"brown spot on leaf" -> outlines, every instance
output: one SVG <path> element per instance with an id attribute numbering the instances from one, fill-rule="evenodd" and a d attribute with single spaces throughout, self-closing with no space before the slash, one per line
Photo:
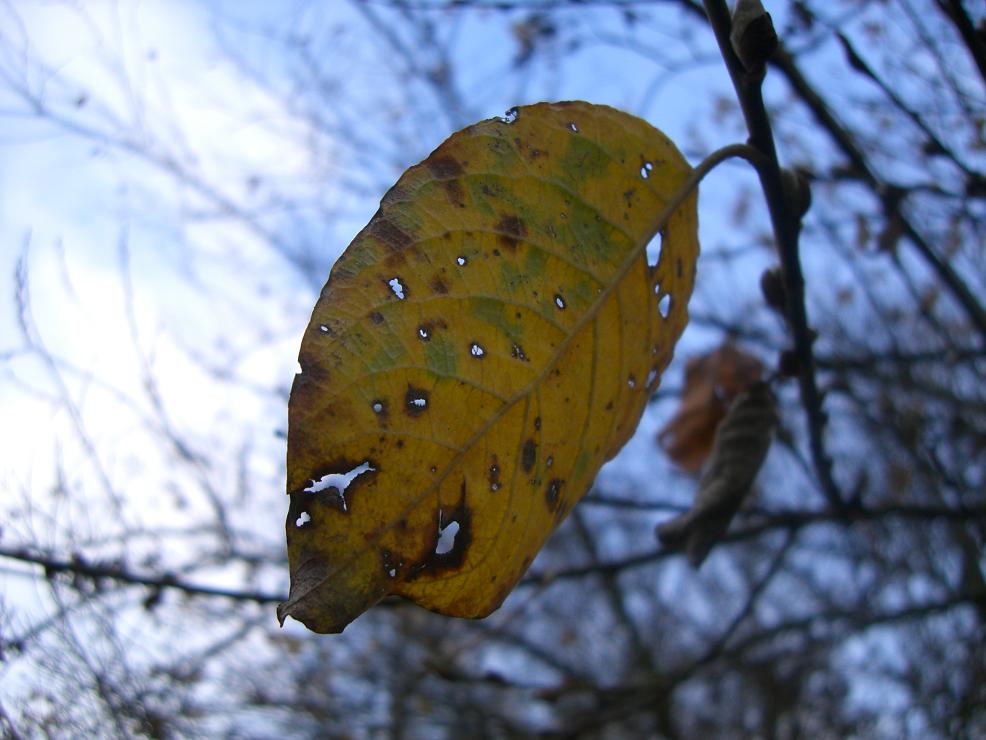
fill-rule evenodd
<path id="1" fill-rule="evenodd" d="M 536 452 L 537 446 L 533 439 L 528 439 L 525 443 L 522 450 L 521 460 L 522 466 L 525 472 L 530 472 L 533 468 L 536 458 Z"/>
<path id="2" fill-rule="evenodd" d="M 371 223 L 369 227 L 370 234 L 382 242 L 393 251 L 397 252 L 405 250 L 414 241 L 413 237 L 403 230 L 392 221 L 386 218 L 377 216 Z"/>
<path id="3" fill-rule="evenodd" d="M 527 235 L 527 231 L 524 222 L 515 215 L 504 215 L 494 227 L 500 232 L 498 240 L 503 246 L 512 252 L 516 250 L 519 240 Z"/>
<path id="4" fill-rule="evenodd" d="M 385 264 L 388 268 L 395 269 L 407 264 L 407 260 L 406 255 L 402 252 L 395 252 L 390 253 L 385 260 Z"/>
<path id="5" fill-rule="evenodd" d="M 529 361 L 527 357 L 524 352 L 523 348 L 519 344 L 513 343 L 510 356 L 521 361 L 527 362 Z"/>
<path id="6" fill-rule="evenodd" d="M 406 199 L 405 197 L 407 193 L 406 188 L 399 184 L 394 184 L 384 195 L 380 204 L 388 206 L 392 204 Z"/>
<path id="7" fill-rule="evenodd" d="M 428 158 L 425 162 L 435 177 L 441 179 L 454 178 L 463 175 L 463 169 L 459 162 L 452 157 L 445 156 L 434 158 Z"/>
<path id="8" fill-rule="evenodd" d="M 405 411 L 409 416 L 416 417 L 426 412 L 428 407 L 429 393 L 427 390 L 413 387 L 409 385 L 405 395 Z"/>
<path id="9" fill-rule="evenodd" d="M 561 490 L 565 481 L 557 478 L 550 481 L 545 491 L 545 502 L 549 511 L 553 513 L 557 512 L 561 496 Z"/>
<path id="10" fill-rule="evenodd" d="M 540 430 L 541 428 L 541 417 L 539 416 L 535 418 L 534 422 L 534 426 L 536 430 Z"/>
<path id="11" fill-rule="evenodd" d="M 383 323 L 384 319 L 383 315 L 378 311 L 372 311 L 367 315 L 374 324 L 379 325 Z"/>
<path id="12" fill-rule="evenodd" d="M 429 287 L 434 294 L 448 294 L 448 287 L 439 275 L 434 275 L 429 283 Z"/>
<path id="13" fill-rule="evenodd" d="M 465 208 L 464 196 L 464 192 L 459 180 L 443 180 L 441 184 L 451 204 L 461 208 Z"/>
<path id="14" fill-rule="evenodd" d="M 306 377 L 308 381 L 321 384 L 328 380 L 329 376 L 329 372 L 313 353 L 305 351 L 301 351 L 298 358 L 298 362 L 301 368 L 302 375 Z"/>

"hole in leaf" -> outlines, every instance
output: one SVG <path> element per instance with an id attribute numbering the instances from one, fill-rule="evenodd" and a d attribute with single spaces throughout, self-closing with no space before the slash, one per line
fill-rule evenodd
<path id="1" fill-rule="evenodd" d="M 459 266 L 465 266 L 467 263 L 467 258 L 464 256 L 461 256 L 457 257 L 456 261 Z"/>
<path id="2" fill-rule="evenodd" d="M 634 389 L 636 386 L 636 380 L 635 375 L 631 374 L 632 375 L 629 375 L 627 383 L 629 388 Z"/>
<path id="3" fill-rule="evenodd" d="M 525 354 L 522 347 L 518 344 L 514 343 L 511 350 L 511 356 L 522 361 L 529 361 Z"/>
<path id="4" fill-rule="evenodd" d="M 499 466 L 494 462 L 489 469 L 490 490 L 496 492 L 500 487 L 499 475 L 500 471 Z"/>
<path id="5" fill-rule="evenodd" d="M 388 284 L 398 299 L 402 301 L 405 297 L 405 290 L 403 285 L 398 277 L 395 277 L 388 281 Z"/>
<path id="6" fill-rule="evenodd" d="M 546 460 L 546 467 L 549 468 L 553 466 L 553 456 L 549 455 Z"/>
<path id="7" fill-rule="evenodd" d="M 510 124 L 516 121 L 519 116 L 519 110 L 517 107 L 513 107 L 506 111 L 504 115 L 498 118 L 501 123 Z"/>
<path id="8" fill-rule="evenodd" d="M 483 357 L 485 355 L 485 351 L 483 347 L 474 341 L 470 346 L 470 352 L 472 356 L 479 358 Z"/>
<path id="9" fill-rule="evenodd" d="M 326 324 L 323 324 L 319 325 L 319 330 L 323 333 L 327 333 L 329 332 L 329 328 Z"/>
<path id="10" fill-rule="evenodd" d="M 395 563 L 395 558 L 393 553 L 388 550 L 383 550 L 382 553 L 383 567 L 388 577 L 395 578 L 398 572 L 398 568 L 403 565 L 403 559 Z"/>
<path id="11" fill-rule="evenodd" d="M 455 538 L 459 530 L 460 526 L 458 522 L 454 520 L 444 527 L 441 524 L 441 512 L 439 518 L 439 523 L 438 536 L 435 548 L 435 555 L 445 555 L 453 550 L 455 542 Z"/>
<path id="12" fill-rule="evenodd" d="M 423 413 L 427 409 L 429 395 L 426 390 L 409 387 L 406 393 L 405 400 L 406 410 L 409 415 L 413 416 L 417 416 Z"/>
<path id="13" fill-rule="evenodd" d="M 318 493 L 333 487 L 337 491 L 342 512 L 348 511 L 347 503 L 344 495 L 346 490 L 355 479 L 362 474 L 376 470 L 368 461 L 366 461 L 346 473 L 331 473 L 324 475 L 317 481 L 313 480 L 312 485 L 302 490 L 308 493 Z"/>
<path id="14" fill-rule="evenodd" d="M 659 266 L 662 257 L 663 247 L 663 233 L 657 232 L 647 245 L 646 250 L 648 265 L 653 269 Z"/>
<path id="15" fill-rule="evenodd" d="M 569 130 L 573 132 L 577 133 L 579 130 L 575 122 L 569 122 L 568 125 Z"/>
<path id="16" fill-rule="evenodd" d="M 430 338 L 430 334 L 429 329 L 425 325 L 419 326 L 417 331 L 419 338 L 427 342 Z"/>
<path id="17" fill-rule="evenodd" d="M 298 518 L 295 523 L 296 527 L 300 528 L 307 523 L 311 521 L 311 517 L 307 511 L 303 511 Z"/>
<path id="18" fill-rule="evenodd" d="M 384 406 L 383 402 L 379 401 L 374 401 L 372 404 L 372 408 L 375 414 L 380 414 L 384 411 Z"/>
<path id="19" fill-rule="evenodd" d="M 653 169 L 653 163 L 649 161 L 644 161 L 640 169 L 640 176 L 645 180 L 649 178 L 650 174 Z"/>
<path id="20" fill-rule="evenodd" d="M 560 310 L 564 310 L 566 307 L 566 303 L 563 298 L 560 294 L 555 294 L 554 299 L 555 304 Z"/>
<path id="21" fill-rule="evenodd" d="M 658 304 L 658 309 L 660 314 L 663 318 L 667 318 L 669 314 L 671 305 L 671 294 L 665 294 L 660 300 Z"/>

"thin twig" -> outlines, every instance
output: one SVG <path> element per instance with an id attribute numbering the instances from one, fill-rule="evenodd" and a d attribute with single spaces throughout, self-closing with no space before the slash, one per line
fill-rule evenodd
<path id="1" fill-rule="evenodd" d="M 766 515 L 753 523 L 726 533 L 719 544 L 742 542 L 777 531 L 786 530 L 795 531 L 805 527 L 838 522 L 845 523 L 847 515 L 850 522 L 862 522 L 896 518 L 910 521 L 923 522 L 939 519 L 951 521 L 975 521 L 986 517 L 986 505 L 971 507 L 956 507 L 929 505 L 892 505 L 872 508 L 855 507 L 845 512 L 832 509 L 784 511 Z M 552 582 L 576 579 L 599 573 L 607 574 L 644 567 L 680 555 L 680 550 L 655 549 L 616 560 L 606 561 L 543 573 L 529 573 L 518 585 L 540 585 L 546 581 Z"/>
<path id="2" fill-rule="evenodd" d="M 781 264 L 787 298 L 787 316 L 799 369 L 799 382 L 802 404 L 806 413 L 812 461 L 824 494 L 834 508 L 843 512 L 846 506 L 832 472 L 832 463 L 824 444 L 825 416 L 817 384 L 812 346 L 813 336 L 808 324 L 803 276 L 798 245 L 800 224 L 785 197 L 770 120 L 762 96 L 762 75 L 750 74 L 737 57 L 730 42 L 731 22 L 728 8 L 723 0 L 705 0 L 704 5 L 739 100 L 750 136 L 749 144 L 760 153 L 765 163 L 757 169 L 769 211 Z"/>
<path id="3" fill-rule="evenodd" d="M 246 601 L 261 604 L 277 603 L 284 600 L 284 595 L 267 592 L 220 588 L 196 584 L 170 574 L 157 574 L 149 575 L 137 573 L 119 565 L 89 562 L 80 556 L 67 560 L 39 553 L 25 548 L 11 547 L 0 547 L 0 557 L 40 566 L 44 569 L 45 578 L 51 578 L 60 573 L 65 573 L 82 576 L 96 581 L 104 579 L 162 590 L 176 590 L 190 595 L 227 598 L 237 601 Z"/>
<path id="4" fill-rule="evenodd" d="M 771 64 L 783 74 L 795 93 L 810 110 L 816 121 L 830 137 L 849 162 L 853 170 L 881 200 L 889 218 L 895 216 L 900 218 L 904 234 L 924 260 L 935 272 L 965 312 L 982 339 L 986 339 L 986 310 L 969 287 L 947 260 L 938 254 L 904 210 L 902 193 L 906 194 L 909 190 L 881 179 L 850 133 L 836 117 L 827 104 L 803 75 L 791 54 L 781 47 L 772 57 Z"/>

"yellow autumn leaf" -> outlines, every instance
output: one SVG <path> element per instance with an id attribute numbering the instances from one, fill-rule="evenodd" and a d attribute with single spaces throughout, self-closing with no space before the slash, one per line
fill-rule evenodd
<path id="1" fill-rule="evenodd" d="M 481 618 L 499 607 L 548 536 L 589 488 L 599 468 L 628 441 L 685 325 L 698 250 L 695 192 L 666 218 L 661 218 L 692 170 L 670 140 L 644 121 L 611 108 L 575 102 L 527 106 L 457 132 L 421 163 L 409 169 L 385 196 L 378 211 L 335 264 L 304 335 L 289 404 L 287 483 L 290 505 L 286 526 L 291 583 L 289 599 L 277 609 L 280 620 L 291 615 L 316 632 L 337 632 L 387 594 L 399 594 L 442 614 Z M 648 265 L 646 247 L 663 225 L 659 263 Z"/>

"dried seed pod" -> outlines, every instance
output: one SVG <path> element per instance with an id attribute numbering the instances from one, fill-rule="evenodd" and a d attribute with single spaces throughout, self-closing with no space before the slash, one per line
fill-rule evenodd
<path id="1" fill-rule="evenodd" d="M 662 543 L 671 547 L 684 545 L 690 562 L 696 568 L 700 566 L 713 546 L 720 540 L 746 497 L 770 447 L 778 421 L 775 398 L 766 383 L 758 382 L 738 396 L 717 430 L 710 460 L 700 479 L 693 508 L 658 527 L 657 534 Z"/>

